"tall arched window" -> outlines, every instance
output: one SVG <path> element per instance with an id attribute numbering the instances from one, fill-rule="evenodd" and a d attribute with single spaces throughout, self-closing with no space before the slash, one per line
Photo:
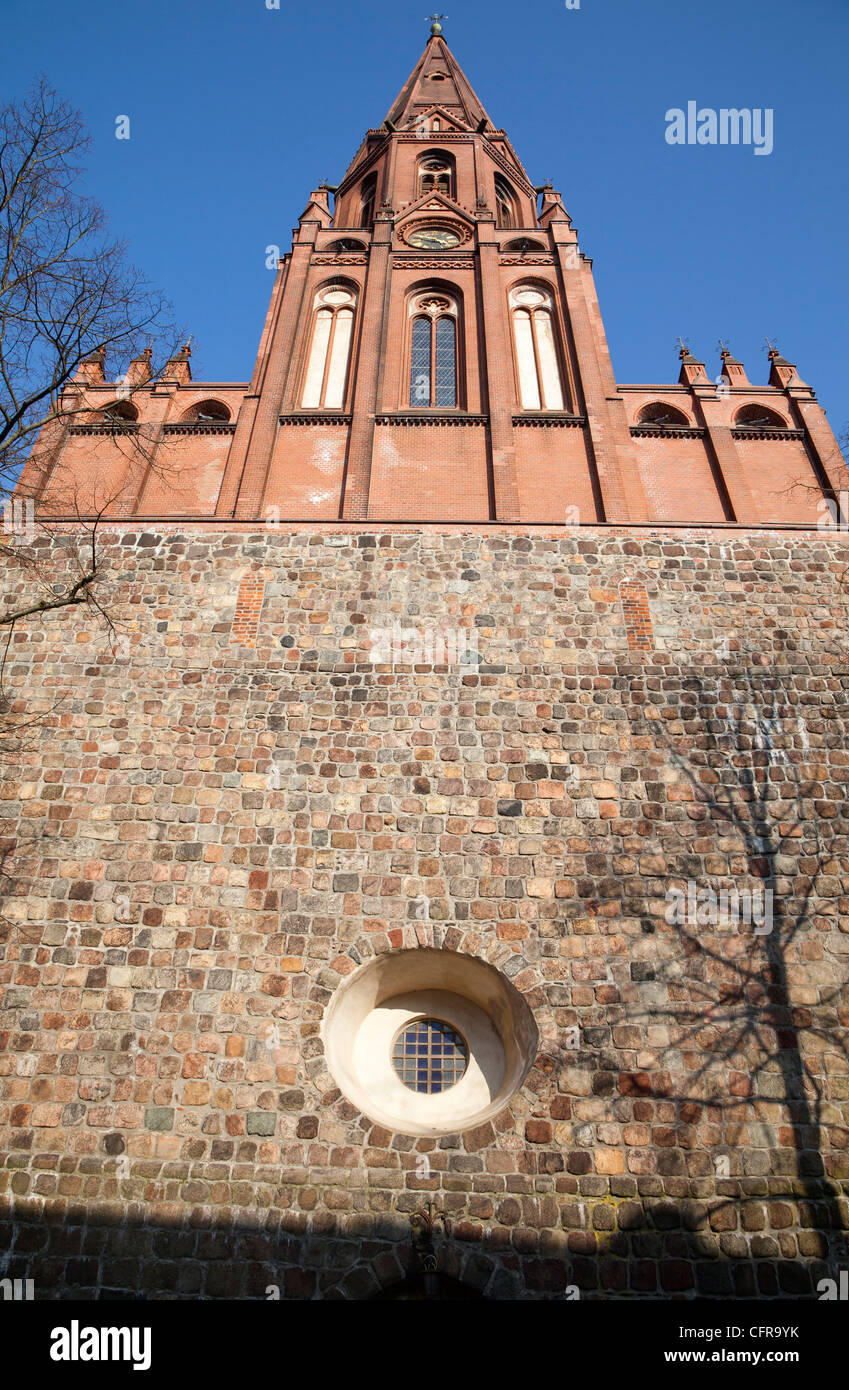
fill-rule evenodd
<path id="1" fill-rule="evenodd" d="M 458 312 L 456 302 L 446 294 L 426 292 L 415 297 L 411 303 L 409 397 L 410 408 L 455 408 L 458 404 Z"/>
<path id="2" fill-rule="evenodd" d="M 430 192 L 441 192 L 449 196 L 453 196 L 453 162 L 449 156 L 437 153 L 421 157 L 418 162 L 418 187 L 417 196 L 421 197 Z"/>
<path id="3" fill-rule="evenodd" d="M 517 210 L 517 202 L 513 189 L 506 179 L 499 175 L 495 175 L 495 181 L 497 224 L 498 228 L 505 229 L 516 228 L 519 224 Z"/>
<path id="4" fill-rule="evenodd" d="M 513 326 L 520 401 L 523 410 L 564 410 L 564 401 L 553 318 L 553 301 L 549 294 L 535 286 L 519 286 L 511 292 L 510 303 Z"/>
<path id="5" fill-rule="evenodd" d="M 341 409 L 344 404 L 356 303 L 356 293 L 344 285 L 333 285 L 320 291 L 315 299 L 312 337 L 301 403 L 302 408 L 325 409 Z"/>
<path id="6" fill-rule="evenodd" d="M 377 173 L 374 172 L 364 181 L 361 188 L 359 217 L 358 226 L 362 228 L 372 228 L 374 221 L 375 206 L 377 187 Z"/>

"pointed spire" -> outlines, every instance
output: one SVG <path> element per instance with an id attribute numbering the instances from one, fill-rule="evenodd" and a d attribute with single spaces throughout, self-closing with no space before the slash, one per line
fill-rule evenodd
<path id="1" fill-rule="evenodd" d="M 130 361 L 126 380 L 128 384 L 135 387 L 147 383 L 151 378 L 152 345 L 148 345 L 144 350 Z"/>
<path id="2" fill-rule="evenodd" d="M 486 111 L 450 50 L 442 35 L 440 20 L 443 16 L 430 16 L 433 21 L 430 37 L 423 54 L 387 115 L 384 122 L 391 130 L 420 121 L 435 107 L 444 110 L 447 116 L 462 126 L 481 131 L 492 123 Z"/>
<path id="3" fill-rule="evenodd" d="M 542 195 L 542 203 L 539 215 L 540 226 L 546 228 L 551 221 L 565 221 L 571 225 L 571 219 L 563 203 L 561 194 L 549 182 L 534 190 Z"/>
<path id="4" fill-rule="evenodd" d="M 333 215 L 330 206 L 330 194 L 334 191 L 328 183 L 321 183 L 318 188 L 311 191 L 309 201 L 299 220 L 300 225 L 306 221 L 319 222 L 324 229 L 332 225 Z"/>
<path id="5" fill-rule="evenodd" d="M 782 356 L 777 346 L 773 346 L 769 350 L 768 355 L 770 363 L 769 385 L 782 389 L 790 385 L 797 386 L 804 386 L 805 384 L 797 374 L 796 365 L 790 362 Z"/>
<path id="6" fill-rule="evenodd" d="M 105 382 L 105 348 L 101 346 L 88 354 L 82 359 L 75 375 L 75 379 L 86 382 L 90 385 L 98 385 Z"/>
<path id="7" fill-rule="evenodd" d="M 175 381 L 181 384 L 186 384 L 192 380 L 190 360 L 191 356 L 191 336 L 182 346 L 181 351 L 170 358 L 163 374 L 163 379 L 170 381 Z"/>
<path id="8" fill-rule="evenodd" d="M 708 380 L 704 363 L 699 360 L 690 352 L 689 343 L 679 338 L 679 357 L 681 364 L 679 376 L 679 384 L 687 386 L 697 383 L 702 383 Z"/>
<path id="9" fill-rule="evenodd" d="M 719 345 L 722 364 L 720 375 L 726 379 L 730 386 L 750 386 L 743 363 L 734 357 L 725 343 L 720 338 Z"/>

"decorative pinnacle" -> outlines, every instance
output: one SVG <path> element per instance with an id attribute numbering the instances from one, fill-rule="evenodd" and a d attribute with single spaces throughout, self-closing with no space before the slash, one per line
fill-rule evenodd
<path id="1" fill-rule="evenodd" d="M 443 31 L 440 21 L 448 18 L 449 16 L 437 13 L 425 18 L 431 23 L 431 36 L 440 36 Z"/>
<path id="2" fill-rule="evenodd" d="M 676 341 L 679 348 L 679 354 L 682 359 L 689 354 L 690 342 L 689 338 L 684 340 L 681 336 L 677 336 Z"/>
<path id="3" fill-rule="evenodd" d="M 720 354 L 723 359 L 731 355 L 729 346 L 721 337 L 718 341 L 718 346 Z"/>

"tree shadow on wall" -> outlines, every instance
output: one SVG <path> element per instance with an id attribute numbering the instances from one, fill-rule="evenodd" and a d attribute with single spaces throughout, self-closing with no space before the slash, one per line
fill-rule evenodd
<path id="1" fill-rule="evenodd" d="M 836 793 L 823 786 L 829 775 L 811 741 L 792 668 L 784 672 L 742 663 L 737 669 L 689 677 L 659 696 L 657 683 L 633 674 L 626 686 L 632 736 L 649 735 L 655 748 L 666 749 L 678 774 L 678 801 L 697 836 L 688 850 L 683 839 L 667 855 L 661 901 L 631 905 L 648 932 L 674 932 L 677 946 L 644 975 L 656 998 L 627 1016 L 657 1033 L 648 1050 L 673 1071 L 687 1073 L 686 1093 L 674 1086 L 679 1123 L 717 1114 L 732 1129 L 721 1148 L 745 1147 L 747 1130 L 760 1124 L 795 1197 L 800 1223 L 820 1236 L 808 1239 L 806 1253 L 836 1260 L 846 1257 L 837 1164 L 848 1140 L 840 1109 L 827 1096 L 829 1078 L 849 1072 L 847 977 L 848 956 L 834 950 L 835 932 L 846 930 L 848 904 L 839 875 L 845 867 L 847 821 Z M 716 920 L 718 890 L 742 887 L 760 899 L 761 921 L 742 922 L 740 906 L 731 898 L 729 920 Z M 846 692 L 837 687 L 834 732 L 820 714 L 815 725 L 824 747 L 846 747 Z M 650 788 L 647 814 L 657 819 L 665 793 L 661 782 Z M 672 885 L 686 895 L 686 911 L 666 897 Z M 719 1151 L 713 1155 L 718 1179 L 730 1177 Z M 633 1077 L 634 1094 L 650 1084 L 647 1075 Z M 762 1123 L 780 1110 L 790 1120 Z M 816 700 L 822 702 L 822 682 L 816 682 Z"/>

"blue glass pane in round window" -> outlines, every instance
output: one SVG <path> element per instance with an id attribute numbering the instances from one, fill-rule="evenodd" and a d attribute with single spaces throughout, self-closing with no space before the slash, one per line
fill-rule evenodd
<path id="1" fill-rule="evenodd" d="M 439 1093 L 455 1085 L 465 1073 L 468 1063 L 468 1048 L 462 1036 L 450 1025 L 440 1020 L 424 1018 L 407 1025 L 397 1037 L 393 1046 L 392 1062 L 395 1071 L 404 1085 L 414 1091 L 427 1094 Z"/>

